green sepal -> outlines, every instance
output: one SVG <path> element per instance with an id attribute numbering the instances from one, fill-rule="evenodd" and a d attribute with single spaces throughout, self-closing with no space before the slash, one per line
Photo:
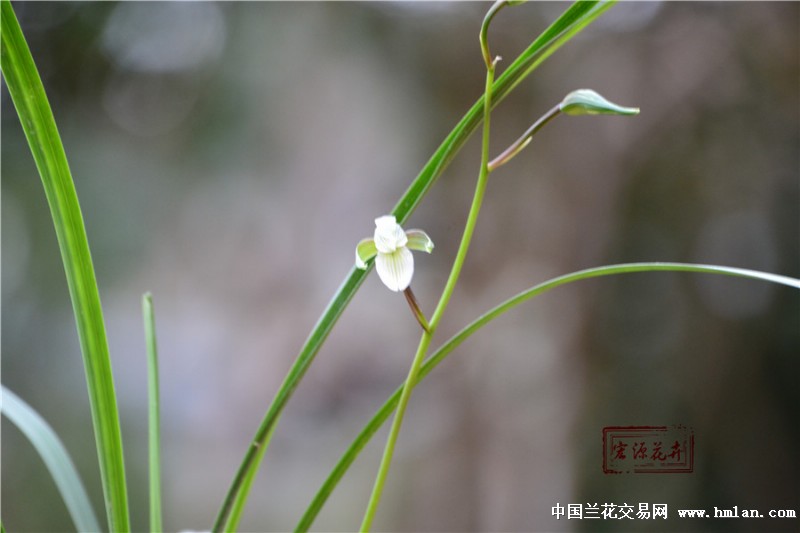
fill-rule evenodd
<path id="1" fill-rule="evenodd" d="M 430 253 L 434 250 L 434 243 L 424 231 L 416 229 L 406 231 L 406 234 L 408 241 L 406 246 L 413 250 L 422 251 Z"/>
<path id="2" fill-rule="evenodd" d="M 377 255 L 377 248 L 374 239 L 370 238 L 366 238 L 359 242 L 356 249 L 356 267 L 363 270 L 367 268 L 367 261 L 368 261 Z"/>

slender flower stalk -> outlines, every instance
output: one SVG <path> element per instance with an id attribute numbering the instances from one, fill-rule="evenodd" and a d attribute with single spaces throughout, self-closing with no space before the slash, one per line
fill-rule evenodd
<path id="1" fill-rule="evenodd" d="M 362 522 L 361 532 L 369 531 L 380 500 L 399 432 L 412 390 L 416 384 L 421 365 L 437 327 L 449 303 L 468 251 L 483 200 L 490 173 L 509 161 L 527 146 L 537 132 L 559 114 L 576 115 L 634 115 L 639 113 L 638 108 L 623 107 L 608 101 L 594 91 L 583 89 L 572 92 L 540 118 L 518 139 L 498 156 L 489 162 L 489 149 L 491 93 L 496 65 L 500 58 L 496 57 L 487 63 L 486 88 L 484 98 L 484 116 L 480 171 L 472 203 L 460 244 L 451 271 L 436 308 L 429 322 L 425 318 L 409 286 L 413 269 L 413 261 L 407 247 L 431 252 L 433 245 L 425 233 L 415 229 L 404 233 L 393 217 L 382 217 L 376 220 L 377 227 L 374 239 L 366 239 L 359 244 L 356 253 L 357 266 L 366 269 L 366 261 L 377 254 L 378 272 L 385 284 L 392 290 L 403 290 L 411 309 L 424 331 L 403 388 L 369 503 Z M 501 1 L 493 5 L 484 22 L 480 35 L 482 52 L 488 54 L 485 38 L 489 22 L 499 9 L 508 3 Z"/>
<path id="2" fill-rule="evenodd" d="M 492 68 L 493 64 L 500 58 L 493 58 L 490 52 L 488 44 L 488 29 L 495 15 L 503 8 L 507 6 L 512 6 L 519 5 L 525 2 L 527 0 L 497 0 L 490 8 L 484 18 L 479 35 L 479 40 L 482 53 L 487 69 Z"/>
<path id="3" fill-rule="evenodd" d="M 486 65 L 487 69 L 491 69 L 494 62 L 488 46 L 488 29 L 494 16 L 504 7 L 508 4 L 507 0 L 497 0 L 490 8 L 484 18 L 479 35 L 479 40 L 484 61 Z"/>
<path id="4" fill-rule="evenodd" d="M 535 134 L 545 125 L 551 120 L 560 114 L 561 110 L 558 104 L 536 121 L 524 134 L 505 150 L 488 164 L 488 168 L 490 172 L 496 169 L 509 161 L 529 144 Z"/>
<path id="5" fill-rule="evenodd" d="M 495 15 L 503 6 L 521 3 L 517 1 L 500 0 L 491 7 L 484 20 L 479 37 L 482 52 L 487 69 L 483 106 L 483 128 L 480 169 L 474 195 L 460 244 L 447 281 L 430 321 L 426 321 L 409 287 L 414 265 L 406 246 L 412 247 L 411 241 L 392 217 L 382 217 L 376 220 L 375 239 L 362 241 L 357 248 L 357 266 L 366 268 L 366 260 L 377 254 L 378 275 L 391 290 L 403 290 L 414 314 L 424 330 L 403 387 L 372 492 L 360 529 L 362 533 L 370 530 L 380 500 L 391 463 L 399 433 L 412 391 L 417 382 L 421 366 L 436 330 L 449 303 L 467 254 L 484 197 L 489 175 L 493 170 L 506 163 L 529 144 L 533 136 L 547 123 L 561 113 L 571 115 L 618 114 L 629 115 L 639 113 L 637 108 L 625 108 L 609 102 L 593 91 L 583 89 L 569 94 L 561 103 L 554 107 L 533 124 L 515 143 L 490 162 L 489 153 L 491 97 L 496 65 L 500 57 L 491 58 L 487 42 L 488 26 Z M 388 272 L 381 273 L 381 262 L 395 266 Z M 413 243 L 429 253 L 431 247 L 422 246 L 422 236 L 418 236 L 419 241 Z M 404 262 L 410 265 L 403 275 Z"/>
<path id="6" fill-rule="evenodd" d="M 509 161 L 527 146 L 537 132 L 554 118 L 562 113 L 570 116 L 589 115 L 620 115 L 627 116 L 640 114 L 638 108 L 620 106 L 607 100 L 596 92 L 589 89 L 580 89 L 570 93 L 558 104 L 541 117 L 509 147 L 488 164 L 488 171 L 493 171 Z"/>
<path id="7" fill-rule="evenodd" d="M 412 390 L 416 384 L 420 368 L 439 322 L 447 306 L 461 271 L 475 227 L 487 184 L 489 173 L 488 162 L 490 114 L 491 106 L 491 91 L 497 58 L 488 64 L 484 100 L 484 113 L 481 162 L 478 181 L 462 239 L 451 272 L 432 318 L 421 338 L 405 382 L 389 434 L 373 489 L 360 529 L 362 533 L 370 530 L 381 497 L 399 433 Z"/>
<path id="8" fill-rule="evenodd" d="M 430 326 L 416 299 L 415 295 L 409 286 L 403 291 L 407 301 L 415 317 L 425 332 L 430 333 Z"/>

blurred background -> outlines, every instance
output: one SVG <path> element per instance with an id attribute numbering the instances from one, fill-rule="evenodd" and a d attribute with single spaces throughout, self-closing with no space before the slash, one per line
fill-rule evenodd
<path id="1" fill-rule="evenodd" d="M 485 76 L 476 34 L 488 3 L 73 3 L 21 2 L 14 5 L 40 71 L 65 145 L 85 218 L 103 302 L 122 421 L 134 529 L 147 528 L 146 371 L 140 301 L 145 290 L 154 294 L 161 365 L 165 528 L 208 530 L 259 421 L 310 330 L 352 265 L 357 241 L 372 234 L 375 217 L 388 212 L 451 128 L 481 93 Z M 411 402 L 375 527 L 376 531 L 797 530 L 797 520 L 677 520 L 678 508 L 800 509 L 800 292 L 768 283 L 695 274 L 648 273 L 592 280 L 557 289 L 519 307 L 470 339 L 420 385 Z M 547 126 L 524 153 L 492 176 L 469 258 L 435 345 L 490 307 L 535 283 L 582 268 L 629 261 L 677 261 L 722 264 L 800 277 L 800 6 L 796 3 L 620 3 L 546 62 L 499 106 L 493 116 L 492 154 L 497 154 L 569 91 L 586 86 L 621 104 L 642 107 L 640 117 L 562 117 Z M 5 85 L 2 98 L 2 382 L 37 409 L 62 436 L 102 517 L 102 497 L 83 368 L 60 256 L 43 190 Z M 405 376 L 420 332 L 402 297 L 385 289 L 373 272 L 353 300 L 290 402 L 275 435 L 243 518 L 243 531 L 290 530 L 346 446 Z M 474 137 L 405 225 L 424 228 L 436 243 L 435 254 L 417 254 L 414 290 L 425 312 L 431 313 L 453 260 L 477 176 L 480 149 Z M 8 531 L 64 531 L 72 523 L 43 464 L 18 430 L 2 420 L 2 520 Z M 609 425 L 689 425 L 695 432 L 695 471 L 691 474 L 602 474 L 602 428 Z M 320 531 L 350 531 L 359 526 L 386 437 L 385 427 L 355 463 L 315 524 Z M 564 3 L 533 3 L 500 13 L 489 34 L 492 49 L 505 66 L 568 6 Z M 668 503 L 669 521 L 555 521 L 551 506 L 578 503 Z"/>

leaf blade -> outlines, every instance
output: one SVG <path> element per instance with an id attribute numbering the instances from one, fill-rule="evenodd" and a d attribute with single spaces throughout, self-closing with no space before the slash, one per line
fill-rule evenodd
<path id="1" fill-rule="evenodd" d="M 155 318 L 151 293 L 145 293 L 142 298 L 142 307 L 147 358 L 148 380 L 148 435 L 150 518 L 150 529 L 151 533 L 163 532 L 162 518 L 161 475 L 161 459 L 160 452 L 161 444 L 160 421 L 160 401 L 157 340 L 155 330 Z"/>
<path id="2" fill-rule="evenodd" d="M 39 75 L 9 0 L 2 0 L 0 7 L 2 15 L 2 71 L 42 181 L 52 216 L 66 275 L 83 358 L 109 527 L 113 531 L 129 531 L 130 523 L 120 425 L 102 310 L 90 252 L 80 207 L 62 143 Z"/>
<path id="3" fill-rule="evenodd" d="M 337 292 L 331 300 L 301 349 L 260 424 L 228 491 L 212 528 L 214 532 L 235 530 L 239 521 L 230 519 L 234 508 L 240 509 L 245 505 L 241 500 L 247 498 L 248 490 L 241 490 L 254 475 L 249 471 L 258 468 L 267 441 L 286 403 L 291 396 L 338 319 L 363 282 L 373 265 L 364 270 L 352 268 Z M 551 54 L 615 3 L 588 0 L 576 2 L 537 38 L 495 81 L 492 91 L 492 107 L 496 105 Z M 392 211 L 400 224 L 405 222 L 474 131 L 482 122 L 483 100 L 482 96 L 469 110 L 434 153 L 397 203 Z"/>
<path id="4" fill-rule="evenodd" d="M 3 386 L 0 410 L 28 439 L 42 458 L 56 485 L 77 530 L 82 531 L 100 531 L 100 527 L 91 505 L 89 498 L 75 466 L 62 442 L 48 423 L 30 406 L 10 390 Z"/>
<path id="5" fill-rule="evenodd" d="M 714 265 L 652 262 L 654 263 L 632 263 L 606 266 L 587 269 L 556 277 L 527 289 L 508 299 L 479 317 L 448 340 L 422 363 L 415 387 L 457 347 L 481 328 L 513 308 L 543 293 L 569 283 L 599 277 L 640 272 L 688 272 L 724 275 L 770 282 L 800 289 L 800 280 L 775 274 L 739 268 Z M 380 408 L 353 441 L 332 470 L 318 491 L 296 527 L 294 532 L 301 533 L 307 532 L 330 495 L 363 448 L 391 415 L 399 401 L 402 393 L 402 383 Z"/>

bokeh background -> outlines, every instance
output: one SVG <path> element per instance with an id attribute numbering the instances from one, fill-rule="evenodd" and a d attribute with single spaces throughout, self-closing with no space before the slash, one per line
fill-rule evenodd
<path id="1" fill-rule="evenodd" d="M 165 528 L 208 529 L 253 433 L 308 332 L 352 265 L 354 245 L 373 231 L 373 218 L 388 212 L 442 139 L 482 91 L 484 73 L 477 39 L 484 3 L 76 3 L 19 2 L 14 4 L 44 81 L 69 158 L 86 222 L 103 302 L 121 411 L 134 529 L 146 529 L 146 370 L 140 306 L 142 292 L 154 293 L 161 362 Z M 798 520 L 677 520 L 677 508 L 800 509 L 800 296 L 798 291 L 765 283 L 695 274 L 652 273 L 597 279 L 558 289 L 520 307 L 471 338 L 416 390 L 403 429 L 375 529 L 389 531 L 796 530 Z M 553 56 L 498 107 L 493 118 L 492 153 L 498 153 L 569 91 L 587 86 L 622 104 L 642 107 L 640 117 L 561 117 L 542 131 L 527 150 L 492 177 L 469 259 L 439 337 L 441 341 L 483 311 L 528 286 L 576 269 L 628 261 L 687 261 L 738 266 L 800 277 L 800 3 L 623 2 Z M 101 513 L 102 499 L 83 370 L 64 275 L 45 197 L 5 85 L 2 98 L 2 382 L 35 407 L 61 435 Z M 257 481 L 242 526 L 247 531 L 291 530 L 335 461 L 373 412 L 404 378 L 420 333 L 402 298 L 386 290 L 373 272 L 354 299 L 288 405 Z M 464 224 L 477 172 L 479 145 L 472 139 L 406 225 L 426 229 L 438 246 L 431 256 L 418 253 L 414 289 L 429 314 L 446 278 Z M 8 531 L 64 531 L 72 525 L 42 462 L 14 427 L 2 420 L 2 520 Z M 602 473 L 602 428 L 609 425 L 691 425 L 697 438 L 694 474 L 608 476 Z M 316 522 L 320 531 L 349 531 L 358 527 L 385 441 L 384 429 L 363 453 Z M 491 49 L 511 62 L 568 4 L 534 3 L 500 13 L 490 33 Z M 669 521 L 555 521 L 550 507 L 579 503 L 668 503 Z"/>

